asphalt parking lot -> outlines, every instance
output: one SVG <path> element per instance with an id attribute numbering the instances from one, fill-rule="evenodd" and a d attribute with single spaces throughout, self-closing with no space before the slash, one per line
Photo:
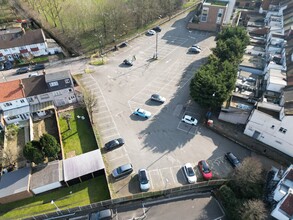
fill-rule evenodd
<path id="1" fill-rule="evenodd" d="M 121 148 L 105 153 L 106 163 L 113 197 L 125 196 L 139 191 L 136 173 L 141 168 L 148 169 L 150 177 L 152 190 L 160 190 L 187 184 L 181 168 L 187 161 L 195 167 L 199 160 L 206 159 L 214 172 L 214 176 L 218 178 L 225 177 L 232 169 L 223 156 L 226 152 L 231 151 L 241 159 L 250 155 L 249 151 L 207 129 L 202 125 L 201 120 L 204 114 L 196 104 L 190 100 L 189 91 L 189 83 L 195 72 L 206 60 L 207 56 L 211 53 L 211 48 L 215 46 L 214 36 L 210 33 L 197 31 L 190 31 L 185 28 L 187 19 L 184 15 L 176 21 L 171 21 L 162 26 L 163 31 L 158 35 L 158 60 L 151 59 L 156 51 L 156 36 L 141 36 L 129 42 L 129 46 L 109 54 L 107 58 L 108 62 L 104 66 L 92 67 L 94 73 L 83 75 L 82 82 L 87 88 L 94 92 L 98 99 L 97 109 L 94 113 L 94 120 L 103 142 L 105 143 L 117 137 L 123 137 L 126 143 Z M 132 163 L 134 167 L 134 172 L 126 178 L 116 181 L 112 179 L 110 174 L 113 169 L 125 163 Z M 132 114 L 133 110 L 139 107 L 152 112 L 152 117 L 148 119 L 141 118 Z M 195 117 L 200 122 L 195 126 L 186 124 L 180 121 L 185 113 Z M 152 93 L 158 93 L 168 99 L 164 104 L 155 103 L 149 99 Z M 188 49 L 193 43 L 201 46 L 202 52 L 198 54 L 188 54 Z M 122 64 L 123 59 L 135 57 L 134 65 L 130 67 Z"/>

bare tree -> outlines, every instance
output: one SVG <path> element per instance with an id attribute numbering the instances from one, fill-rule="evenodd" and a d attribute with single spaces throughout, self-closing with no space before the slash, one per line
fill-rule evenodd
<path id="1" fill-rule="evenodd" d="M 260 200 L 249 200 L 245 202 L 240 210 L 240 212 L 241 220 L 263 220 L 267 219 L 267 211 L 265 207 L 265 204 Z"/>
<path id="2" fill-rule="evenodd" d="M 61 117 L 65 120 L 66 120 L 68 128 L 68 130 L 71 130 L 71 127 L 70 120 L 72 117 L 70 113 L 67 113 L 65 114 Z"/>
<path id="3" fill-rule="evenodd" d="M 87 109 L 90 115 L 91 123 L 94 124 L 93 118 L 93 114 L 94 110 L 97 106 L 98 105 L 98 101 L 96 97 L 93 93 L 94 92 L 90 92 L 86 91 L 84 92 L 83 103 L 84 105 Z"/>
<path id="4" fill-rule="evenodd" d="M 233 177 L 233 181 L 231 182 L 234 187 L 234 191 L 235 191 L 239 192 L 240 196 L 247 199 L 260 198 L 262 195 L 262 189 L 264 181 L 262 165 L 260 161 L 256 158 L 252 157 L 248 157 L 243 160 L 243 161 L 241 166 L 235 170 Z"/>

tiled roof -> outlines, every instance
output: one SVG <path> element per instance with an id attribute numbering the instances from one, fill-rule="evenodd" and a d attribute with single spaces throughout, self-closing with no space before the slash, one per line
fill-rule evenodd
<path id="1" fill-rule="evenodd" d="M 23 98 L 25 97 L 21 86 L 21 81 L 19 80 L 13 80 L 15 81 L 11 81 L 0 83 L 0 102 L 4 102 L 13 100 Z"/>
<path id="2" fill-rule="evenodd" d="M 34 77 L 21 79 L 24 86 L 24 92 L 26 97 L 28 97 L 36 95 L 43 94 L 49 92 L 49 90 L 45 81 L 45 76 L 43 75 L 42 75 Z"/>
<path id="3" fill-rule="evenodd" d="M 281 210 L 284 211 L 290 218 L 293 214 L 293 194 L 291 193 L 290 193 L 283 202 L 281 206 L 280 207 Z"/>
<path id="4" fill-rule="evenodd" d="M 0 39 L 0 47 L 1 49 L 5 49 L 23 46 L 35 44 L 43 43 L 45 42 L 44 35 L 42 29 L 35 29 L 37 30 L 32 30 L 26 31 L 26 33 L 21 36 L 22 37 L 6 40 Z"/>

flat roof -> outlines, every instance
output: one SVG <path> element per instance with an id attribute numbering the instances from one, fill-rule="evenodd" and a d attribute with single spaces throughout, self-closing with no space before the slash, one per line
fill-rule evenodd
<path id="1" fill-rule="evenodd" d="M 99 148 L 96 150 L 92 151 L 73 157 L 66 159 L 63 162 L 64 174 L 64 181 L 68 181 L 82 176 L 88 174 L 104 169 L 105 167 L 102 156 Z"/>
<path id="2" fill-rule="evenodd" d="M 250 67 L 261 70 L 263 70 L 265 65 L 265 60 L 260 56 L 251 55 L 247 54 L 244 54 L 243 59 L 243 60 L 240 64 L 240 65 Z"/>
<path id="3" fill-rule="evenodd" d="M 30 188 L 33 189 L 43 186 L 53 183 L 63 181 L 63 174 L 62 161 L 57 160 L 48 163 L 44 165 L 40 165 L 36 167 L 33 168 L 33 172 L 31 177 Z"/>
<path id="4" fill-rule="evenodd" d="M 31 168 L 29 167 L 24 167 L 26 168 L 22 168 L 15 171 L 9 172 L 1 176 L 0 187 L 0 198 L 19 193 L 24 191 L 28 191 L 29 189 L 29 183 Z"/>

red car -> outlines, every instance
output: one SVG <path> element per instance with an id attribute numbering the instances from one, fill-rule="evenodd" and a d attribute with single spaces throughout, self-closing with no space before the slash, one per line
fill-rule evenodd
<path id="1" fill-rule="evenodd" d="M 204 179 L 206 180 L 210 180 L 212 177 L 212 172 L 210 168 L 209 167 L 209 166 L 205 160 L 202 160 L 198 162 L 198 167 L 200 171 L 201 172 Z"/>

